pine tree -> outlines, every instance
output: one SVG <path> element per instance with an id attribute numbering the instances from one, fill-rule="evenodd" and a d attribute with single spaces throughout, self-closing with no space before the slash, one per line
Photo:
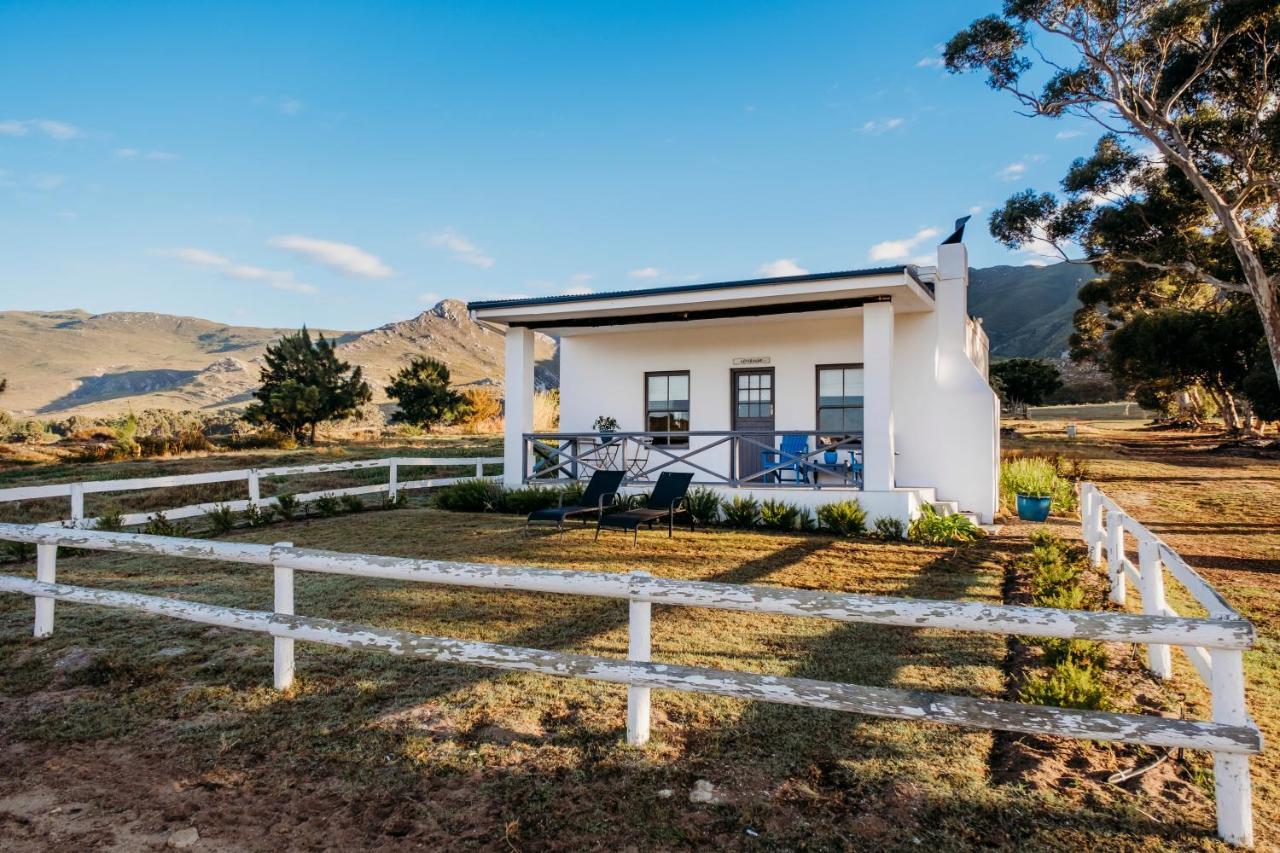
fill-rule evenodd
<path id="1" fill-rule="evenodd" d="M 450 388 L 450 372 L 445 364 L 433 358 L 417 356 L 412 359 L 410 364 L 393 376 L 391 384 L 386 387 L 386 393 L 398 402 L 399 410 L 392 417 L 392 421 L 410 423 L 429 429 L 434 425 L 461 414 L 467 405 L 467 398 Z"/>
<path id="2" fill-rule="evenodd" d="M 253 423 L 268 424 L 288 434 L 296 440 L 314 444 L 317 424 L 322 421 L 347 419 L 358 413 L 360 407 L 372 400 L 371 390 L 363 378 L 361 369 L 338 359 L 333 344 L 321 334 L 314 343 L 305 326 L 299 333 L 285 336 L 267 348 L 264 358 L 266 365 L 261 372 L 262 385 L 253 395 L 259 401 L 246 409 L 245 418 Z"/>

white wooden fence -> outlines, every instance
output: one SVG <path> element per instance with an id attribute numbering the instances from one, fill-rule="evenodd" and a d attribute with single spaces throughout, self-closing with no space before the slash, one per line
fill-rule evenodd
<path id="1" fill-rule="evenodd" d="M 295 494 L 299 502 L 306 503 L 327 495 L 340 496 L 384 493 L 394 500 L 398 491 L 443 486 L 458 482 L 461 478 L 442 478 L 399 481 L 400 469 L 474 466 L 474 477 L 483 477 L 485 465 L 501 465 L 503 457 L 468 457 L 446 458 L 416 457 L 389 457 L 376 459 L 254 469 L 244 469 L 140 478 L 76 482 L 0 489 L 0 503 L 45 498 L 69 497 L 69 516 L 62 520 L 71 527 L 92 526 L 93 520 L 85 518 L 84 495 L 94 493 L 112 493 L 227 482 L 247 482 L 246 499 L 189 505 L 163 510 L 166 519 L 173 520 L 204 515 L 221 506 L 226 506 L 235 511 L 242 511 L 251 506 L 274 506 L 277 502 L 275 497 L 261 497 L 260 484 L 264 478 L 293 476 L 365 469 L 387 468 L 388 482 Z M 123 525 L 128 526 L 143 524 L 155 516 L 156 510 L 123 515 Z"/>
<path id="2" fill-rule="evenodd" d="M 979 603 L 867 596 L 855 594 L 657 578 L 638 571 L 628 574 L 518 567 L 344 553 L 273 545 L 67 529 L 53 525 L 0 524 L 0 539 L 37 545 L 36 579 L 0 575 L 0 591 L 34 596 L 36 637 L 53 633 L 55 600 L 104 606 L 271 634 L 275 641 L 274 686 L 285 690 L 294 679 L 294 640 L 385 651 L 421 659 L 628 684 L 627 743 L 642 746 L 649 738 L 649 690 L 654 687 L 913 720 L 1079 738 L 1213 751 L 1218 769 L 1219 832 L 1227 841 L 1245 846 L 1252 842 L 1247 755 L 1261 751 L 1261 733 L 1243 711 L 1242 650 L 1254 644 L 1254 628 L 1232 610 L 1197 619 L 1166 613 L 1089 612 Z M 1011 702 L 652 662 L 649 656 L 652 604 L 711 608 L 895 626 L 1207 648 L 1213 672 L 1213 720 L 1203 721 L 1038 706 Z M 628 659 L 623 660 L 437 637 L 296 615 L 293 598 L 295 571 L 496 589 L 609 597 L 629 601 Z M 273 612 L 255 611 L 56 583 L 58 546 L 271 566 L 276 580 Z"/>
<path id="3" fill-rule="evenodd" d="M 1142 613 L 1157 617 L 1179 618 L 1165 597 L 1164 573 L 1166 569 L 1208 613 L 1208 621 L 1234 625 L 1246 620 L 1170 546 L 1133 518 L 1093 483 L 1083 483 L 1080 490 L 1082 534 L 1094 566 L 1106 565 L 1111 584 L 1110 599 L 1117 604 L 1125 605 L 1128 580 L 1140 591 Z M 1162 680 L 1172 677 L 1171 645 L 1184 652 L 1211 692 L 1213 720 L 1226 724 L 1257 729 L 1246 708 L 1243 650 L 1206 646 L 1185 637 L 1173 643 L 1146 641 L 1148 669 Z M 1250 769 L 1247 755 L 1214 751 L 1214 763 L 1219 835 L 1232 843 L 1249 846 L 1253 843 Z M 1136 546 L 1137 562 L 1130 559 Z"/>

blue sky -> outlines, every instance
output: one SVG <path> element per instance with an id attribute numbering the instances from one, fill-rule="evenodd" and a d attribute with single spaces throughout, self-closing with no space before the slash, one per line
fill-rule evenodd
<path id="1" fill-rule="evenodd" d="M 994 244 L 984 226 L 990 209 L 1023 187 L 1052 188 L 1071 159 L 1086 152 L 1095 135 L 1089 126 L 1019 117 L 1012 99 L 988 90 L 979 76 L 951 77 L 937 65 L 937 45 L 998 2 L 407 3 L 0 3 L 0 5 L 0 309 L 151 310 L 246 324 L 360 329 L 413 316 L 440 297 L 535 295 L 873 266 L 928 255 L 956 217 L 980 208 L 968 241 L 974 266 L 1034 260 Z"/>

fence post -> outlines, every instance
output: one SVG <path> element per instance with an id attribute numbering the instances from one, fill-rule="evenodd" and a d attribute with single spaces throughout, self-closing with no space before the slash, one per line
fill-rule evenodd
<path id="1" fill-rule="evenodd" d="M 390 460 L 388 468 L 389 472 L 388 479 L 388 498 L 393 501 L 396 499 L 398 486 L 398 467 L 397 460 L 394 458 Z"/>
<path id="2" fill-rule="evenodd" d="M 260 487 L 258 471 L 255 469 L 250 469 L 247 474 L 248 490 L 248 498 L 250 506 L 257 507 L 260 502 Z"/>
<path id="3" fill-rule="evenodd" d="M 477 461 L 475 468 L 475 477 L 479 479 L 484 477 L 484 463 L 481 461 Z"/>
<path id="4" fill-rule="evenodd" d="M 1164 589 L 1163 568 L 1160 558 L 1158 541 L 1144 537 L 1139 542 L 1139 568 L 1140 584 L 1143 612 L 1148 615 L 1163 615 L 1166 608 Z M 1151 672 L 1159 678 L 1166 679 L 1172 677 L 1171 649 L 1165 644 L 1148 644 L 1148 666 Z"/>
<path id="5" fill-rule="evenodd" d="M 1247 755 L 1214 752 L 1215 795 L 1219 836 L 1230 844 L 1247 847 L 1253 847 L 1253 823 L 1250 770 Z M 1209 649 L 1211 665 L 1212 715 L 1214 722 L 1229 725 L 1243 726 L 1250 724 L 1245 702 L 1245 687 L 1242 650 Z"/>
<path id="6" fill-rule="evenodd" d="M 294 642 L 292 638 L 274 637 L 273 641 L 274 649 L 274 687 L 278 690 L 285 690 L 292 686 L 294 679 Z M 294 569 L 278 565 L 273 562 L 274 582 L 274 612 L 283 615 L 294 615 Z M 274 548 L 292 548 L 292 542 L 277 542 Z"/>
<path id="7" fill-rule="evenodd" d="M 1085 482 L 1080 485 L 1081 537 L 1088 547 L 1092 549 L 1092 517 L 1094 501 L 1094 489 L 1092 484 Z"/>
<path id="8" fill-rule="evenodd" d="M 633 661 L 646 662 L 651 661 L 651 606 L 650 602 L 637 600 L 634 596 L 634 582 L 650 577 L 648 572 L 634 572 L 630 574 L 633 582 L 633 596 L 629 602 L 629 639 L 628 658 Z M 627 722 L 627 745 L 642 746 L 648 742 L 650 734 L 650 688 L 632 685 L 628 689 Z"/>
<path id="9" fill-rule="evenodd" d="M 35 597 L 35 604 L 33 637 L 42 638 L 52 635 L 54 626 L 54 615 L 55 599 L 47 597 Z M 56 584 L 56 564 L 57 544 L 37 543 L 37 563 L 36 580 L 45 583 Z"/>
<path id="10" fill-rule="evenodd" d="M 1124 526 L 1125 514 L 1112 510 L 1107 513 L 1107 560 L 1111 583 L 1110 601 L 1123 605 L 1126 598 L 1126 581 L 1123 568 L 1124 552 Z"/>
<path id="11" fill-rule="evenodd" d="M 83 526 L 84 514 L 84 495 L 83 484 L 79 483 L 73 483 L 70 487 L 70 507 L 72 527 L 79 528 Z"/>
<path id="12" fill-rule="evenodd" d="M 1094 485 L 1093 490 L 1092 512 L 1090 524 L 1089 553 L 1091 564 L 1096 567 L 1100 567 L 1103 562 L 1104 547 L 1103 500 L 1101 492 Z"/>

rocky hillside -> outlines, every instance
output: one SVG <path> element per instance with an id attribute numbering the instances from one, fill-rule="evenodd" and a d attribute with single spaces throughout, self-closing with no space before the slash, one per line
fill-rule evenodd
<path id="1" fill-rule="evenodd" d="M 8 378 L 8 388 L 2 399 L 4 407 L 22 414 L 112 413 L 134 408 L 214 409 L 245 404 L 257 384 L 262 355 L 268 343 L 293 330 L 230 326 L 196 318 L 147 313 L 119 312 L 96 315 L 74 310 L 53 312 L 0 312 L 0 374 Z M 385 402 L 383 387 L 389 375 L 415 355 L 427 354 L 447 362 L 458 385 L 502 382 L 503 335 L 470 319 L 461 301 L 447 299 L 412 319 L 361 332 L 323 331 L 337 341 L 341 357 L 364 368 L 378 402 Z M 539 336 L 537 381 L 547 388 L 556 385 L 555 341 Z"/>
<path id="2" fill-rule="evenodd" d="M 1001 266 L 970 270 L 969 313 L 982 318 L 991 343 L 991 354 L 996 357 L 1022 356 L 1061 359 L 1066 353 L 1075 311 L 1081 306 L 1076 295 L 1082 285 L 1098 275 L 1090 266 L 1061 263 L 1042 267 L 1022 266 Z"/>

